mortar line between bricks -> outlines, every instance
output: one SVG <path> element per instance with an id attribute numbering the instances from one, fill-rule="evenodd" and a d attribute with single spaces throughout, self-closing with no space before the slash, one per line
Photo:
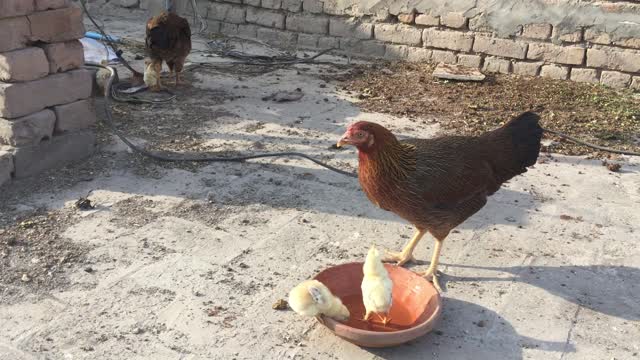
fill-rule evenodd
<path id="1" fill-rule="evenodd" d="M 579 304 L 574 314 L 571 325 L 567 333 L 567 338 L 563 348 L 563 351 L 559 359 L 559 360 L 563 360 L 568 352 L 571 340 L 572 334 L 573 331 L 578 321 L 578 317 L 580 312 L 582 308 L 582 304 Z"/>

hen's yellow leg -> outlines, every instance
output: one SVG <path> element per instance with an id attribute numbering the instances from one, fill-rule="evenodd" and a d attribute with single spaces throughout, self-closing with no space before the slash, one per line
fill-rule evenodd
<path id="1" fill-rule="evenodd" d="M 417 272 L 417 274 L 423 276 L 432 282 L 437 291 L 441 293 L 442 291 L 437 279 L 437 269 L 439 261 L 439 258 L 442 246 L 443 240 L 436 239 L 434 251 L 432 257 L 431 263 L 427 271 L 423 272 Z"/>
<path id="2" fill-rule="evenodd" d="M 415 261 L 415 259 L 413 256 L 413 252 L 416 246 L 426 232 L 425 230 L 418 230 L 410 241 L 406 245 L 401 252 L 391 252 L 387 251 L 387 255 L 384 260 L 386 262 L 397 262 L 397 266 L 401 266 L 408 262 Z"/>

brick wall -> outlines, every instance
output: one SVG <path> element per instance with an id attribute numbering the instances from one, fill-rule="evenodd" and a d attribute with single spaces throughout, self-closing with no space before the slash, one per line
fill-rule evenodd
<path id="1" fill-rule="evenodd" d="M 411 61 L 457 63 L 479 68 L 487 72 L 507 73 L 597 83 L 619 88 L 629 87 L 640 88 L 640 1 L 581 2 L 572 0 L 544 1 L 448 1 L 415 2 L 396 0 L 363 1 L 359 0 L 197 0 L 198 12 L 206 18 L 211 32 L 255 38 L 274 44 L 291 48 L 318 49 L 336 46 L 343 54 L 372 58 L 403 59 Z M 157 10 L 162 8 L 165 0 L 143 0 L 139 1 L 111 0 L 121 2 L 123 6 Z M 190 0 L 175 0 L 179 13 L 191 16 Z M 414 5 L 425 8 L 410 8 Z"/>
<path id="2" fill-rule="evenodd" d="M 82 44 L 77 40 L 85 35 L 81 10 L 66 0 L 1 0 L 0 5 L 0 83 L 0 185 L 13 177 L 31 176 L 43 170 L 85 157 L 93 151 L 95 140 L 93 132 L 89 129 L 96 119 L 90 96 L 92 89 L 92 74 L 87 70 L 81 69 L 84 59 Z"/>

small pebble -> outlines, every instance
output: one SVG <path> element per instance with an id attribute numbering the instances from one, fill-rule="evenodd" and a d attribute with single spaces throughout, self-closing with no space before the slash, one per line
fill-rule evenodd
<path id="1" fill-rule="evenodd" d="M 21 281 L 26 282 L 30 282 L 31 280 L 31 279 L 27 274 L 23 274 L 21 278 Z"/>
<path id="2" fill-rule="evenodd" d="M 288 303 L 287 301 L 283 299 L 278 299 L 272 306 L 272 308 L 275 310 L 283 310 L 287 309 L 288 305 Z"/>

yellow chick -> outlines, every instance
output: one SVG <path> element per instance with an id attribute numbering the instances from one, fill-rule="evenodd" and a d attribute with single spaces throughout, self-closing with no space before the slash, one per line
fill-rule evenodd
<path id="1" fill-rule="evenodd" d="M 154 91 L 161 91 L 160 78 L 160 73 L 161 69 L 158 69 L 157 64 L 153 62 L 149 59 L 145 59 L 145 69 L 143 78 L 144 82 L 149 88 L 149 90 Z"/>
<path id="2" fill-rule="evenodd" d="M 363 268 L 364 277 L 361 286 L 363 297 L 363 301 L 366 312 L 364 318 L 365 321 L 369 321 L 372 313 L 378 314 L 385 326 L 391 320 L 388 316 L 392 303 L 392 291 L 393 285 L 388 273 L 384 267 L 380 258 L 380 254 L 376 248 L 372 246 L 367 255 Z"/>
<path id="3" fill-rule="evenodd" d="M 289 294 L 289 306 L 297 313 L 303 316 L 307 316 L 312 317 L 321 314 L 343 322 L 348 319 L 350 315 L 349 311 L 339 298 L 333 295 L 329 289 L 323 284 L 316 280 L 308 280 L 301 283 L 291 290 Z"/>

